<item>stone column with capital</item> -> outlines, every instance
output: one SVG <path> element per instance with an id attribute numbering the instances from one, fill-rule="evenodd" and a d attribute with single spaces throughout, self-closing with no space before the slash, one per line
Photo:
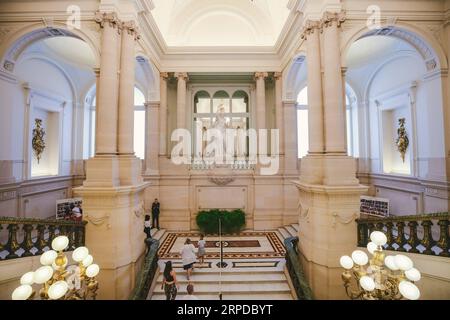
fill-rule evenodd
<path id="1" fill-rule="evenodd" d="M 108 187 L 119 186 L 120 182 L 117 158 L 118 109 L 119 89 L 119 64 L 120 58 L 119 45 L 121 24 L 115 12 L 107 13 L 97 12 L 95 16 L 95 21 L 100 25 L 102 38 L 101 43 L 101 51 L 100 72 L 97 80 L 96 111 L 95 157 L 87 161 L 85 186 L 96 187 Z"/>
<path id="2" fill-rule="evenodd" d="M 263 129 L 267 129 L 266 122 L 266 103 L 265 80 L 268 76 L 268 72 L 255 72 L 256 88 L 256 129 L 258 130 Z"/>
<path id="3" fill-rule="evenodd" d="M 98 300 L 126 300 L 134 288 L 137 271 L 145 253 L 143 226 L 145 210 L 144 205 L 144 191 L 150 185 L 142 181 L 140 160 L 134 156 L 132 131 L 134 116 L 134 38 L 125 27 L 122 42 L 121 69 L 120 84 L 118 76 L 120 38 L 118 27 L 122 25 L 115 13 L 97 13 L 96 18 L 103 28 L 100 77 L 98 81 L 97 122 L 96 134 L 98 138 L 95 158 L 88 160 L 86 180 L 82 187 L 73 189 L 74 196 L 83 198 L 83 219 L 88 222 L 86 228 L 86 245 L 102 269 L 98 277 L 99 283 Z M 119 105 L 118 92 L 120 86 L 120 116 L 118 120 Z M 117 156 L 118 146 L 121 154 Z M 119 133 L 117 128 L 120 122 Z"/>
<path id="4" fill-rule="evenodd" d="M 360 207 L 360 196 L 367 192 L 368 187 L 361 186 L 356 178 L 356 161 L 346 155 L 345 105 L 342 76 L 340 64 L 339 27 L 344 19 L 341 13 L 325 13 L 320 25 L 323 30 L 323 47 L 321 51 L 317 22 L 306 24 L 304 36 L 307 42 L 309 110 L 309 127 L 314 126 L 310 132 L 310 145 L 309 155 L 301 160 L 301 173 L 299 181 L 295 182 L 299 193 L 299 249 L 301 262 L 304 267 L 306 277 L 316 299 L 345 299 L 346 295 L 342 284 L 341 275 L 342 271 L 339 262 L 341 256 L 353 251 L 356 247 L 357 231 L 355 220 L 359 217 Z M 323 87 L 321 81 L 321 64 L 324 70 Z M 319 60 L 322 54 L 324 61 Z M 320 109 L 323 105 L 323 115 Z M 318 130 L 322 127 L 326 130 Z"/>
<path id="5" fill-rule="evenodd" d="M 120 71 L 119 102 L 118 137 L 118 148 L 120 167 L 120 179 L 121 185 L 134 185 L 142 183 L 142 161 L 135 156 L 134 147 L 134 111 L 135 65 L 136 61 L 135 56 L 135 42 L 139 37 L 138 31 L 134 21 L 122 22 L 122 33 Z"/>
<path id="6" fill-rule="evenodd" d="M 159 156 L 163 156 L 167 155 L 168 137 L 167 127 L 168 115 L 167 93 L 167 89 L 168 73 L 160 73 L 160 106 L 159 113 L 160 117 L 159 126 L 159 140 L 160 138 L 159 147 Z"/>
<path id="7" fill-rule="evenodd" d="M 306 41 L 307 50 L 308 96 L 309 150 L 308 155 L 301 160 L 301 181 L 314 184 L 321 184 L 323 179 L 322 166 L 322 158 L 325 150 L 324 145 L 324 125 L 322 73 L 322 69 L 320 43 L 320 21 L 307 21 L 301 37 Z"/>
<path id="8" fill-rule="evenodd" d="M 145 161 L 145 174 L 148 176 L 154 176 L 159 175 L 159 153 L 160 131 L 160 102 L 145 102 L 146 112 L 146 146 L 145 152 L 146 156 Z"/>
<path id="9" fill-rule="evenodd" d="M 274 76 L 275 80 L 275 97 L 276 101 L 275 105 L 276 111 L 276 127 L 279 131 L 279 136 L 280 138 L 278 154 L 283 155 L 285 154 L 284 145 L 284 139 L 285 141 L 284 132 L 284 119 L 283 102 L 282 93 L 283 81 L 281 72 L 275 72 Z"/>
<path id="10" fill-rule="evenodd" d="M 177 129 L 181 129 L 182 128 L 186 129 L 186 110 L 187 88 L 188 74 L 186 73 L 176 73 L 175 76 L 178 80 L 177 89 Z"/>

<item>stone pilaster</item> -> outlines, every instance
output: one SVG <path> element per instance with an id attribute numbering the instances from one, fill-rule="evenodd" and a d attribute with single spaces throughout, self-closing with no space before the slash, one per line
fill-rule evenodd
<path id="1" fill-rule="evenodd" d="M 155 176 L 159 174 L 159 156 L 158 156 L 160 137 L 160 114 L 160 102 L 148 102 L 145 104 L 146 110 L 146 152 L 145 167 L 146 169 L 145 174 L 149 176 Z"/>
<path id="2" fill-rule="evenodd" d="M 266 101 L 265 84 L 265 80 L 268 76 L 268 72 L 255 72 L 256 88 L 256 129 L 258 130 L 263 129 L 267 129 L 266 122 Z"/>
<path id="3" fill-rule="evenodd" d="M 159 155 L 163 156 L 167 155 L 168 137 L 167 127 L 168 116 L 167 93 L 167 89 L 168 73 L 160 73 L 160 110 L 159 135 L 160 142 L 159 143 Z"/>
<path id="4" fill-rule="evenodd" d="M 297 166 L 298 160 L 298 138 L 296 133 L 298 132 L 297 127 L 297 110 L 295 101 L 283 101 L 284 125 L 284 144 L 285 148 L 284 163 L 284 171 L 285 175 L 298 175 L 298 170 Z"/>
<path id="5" fill-rule="evenodd" d="M 186 87 L 188 79 L 188 74 L 186 73 L 176 73 L 175 76 L 178 80 L 177 91 L 177 129 L 187 128 L 186 127 L 186 111 L 187 87 Z"/>
<path id="6" fill-rule="evenodd" d="M 276 113 L 276 127 L 279 131 L 279 150 L 278 154 L 284 156 L 285 152 L 284 139 L 285 141 L 284 132 L 284 112 L 283 108 L 282 89 L 283 86 L 282 73 L 277 71 L 274 75 L 275 81 L 275 97 L 276 101 L 275 105 Z"/>

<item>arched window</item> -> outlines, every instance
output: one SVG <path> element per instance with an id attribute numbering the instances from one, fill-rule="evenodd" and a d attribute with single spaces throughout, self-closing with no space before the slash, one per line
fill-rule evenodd
<path id="1" fill-rule="evenodd" d="M 298 141 L 298 157 L 301 158 L 305 157 L 308 153 L 309 149 L 309 134 L 308 111 L 308 91 L 306 86 L 299 94 L 297 98 L 297 107 Z M 356 96 L 353 90 L 348 85 L 346 88 L 346 101 L 347 145 L 348 155 L 356 157 L 358 156 L 357 112 L 356 107 Z"/>
<path id="2" fill-rule="evenodd" d="M 134 93 L 134 103 L 135 107 L 134 118 L 134 149 L 136 157 L 143 159 L 145 158 L 145 123 L 146 119 L 145 102 L 145 97 L 142 91 L 135 86 Z M 94 96 L 90 107 L 88 111 L 89 121 L 88 132 L 85 131 L 85 134 L 89 134 L 89 144 L 84 146 L 89 149 L 88 150 L 89 157 L 93 157 L 95 154 L 95 139 L 96 117 L 96 103 L 95 90 L 94 92 Z M 87 156 L 85 152 L 85 159 Z"/>
<path id="3" fill-rule="evenodd" d="M 250 121 L 249 100 L 248 93 L 242 90 L 237 90 L 231 95 L 225 91 L 221 90 L 214 93 L 212 97 L 207 91 L 200 91 L 195 94 L 194 101 L 194 116 L 193 114 L 194 127 L 196 127 L 197 123 L 204 129 L 208 129 L 212 127 L 217 114 L 220 108 L 223 108 L 225 119 L 231 128 L 248 130 Z M 199 150 L 195 150 L 195 154 L 198 154 Z"/>

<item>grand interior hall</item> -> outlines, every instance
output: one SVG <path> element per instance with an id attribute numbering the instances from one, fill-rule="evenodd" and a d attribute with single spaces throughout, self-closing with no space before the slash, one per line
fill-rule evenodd
<path id="1" fill-rule="evenodd" d="M 450 49 L 450 0 L 10 0 L 0 0 L 0 300 L 444 300 L 450 300 L 450 79 L 448 74 Z"/>

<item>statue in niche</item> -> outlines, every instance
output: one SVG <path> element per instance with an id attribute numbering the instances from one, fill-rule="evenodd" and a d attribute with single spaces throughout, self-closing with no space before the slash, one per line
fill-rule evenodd
<path id="1" fill-rule="evenodd" d="M 42 120 L 40 119 L 35 119 L 35 127 L 33 130 L 32 147 L 35 155 L 39 164 L 41 158 L 46 146 L 45 143 L 44 138 L 45 134 L 46 134 L 44 129 L 42 126 Z"/>
<path id="2" fill-rule="evenodd" d="M 217 130 L 220 135 L 219 141 L 215 141 L 219 138 L 218 137 L 214 137 L 213 141 L 216 147 L 214 152 L 206 152 L 208 157 L 214 156 L 217 159 L 223 159 L 226 151 L 226 131 L 229 125 L 225 117 L 225 109 L 223 105 L 219 105 L 216 117 L 211 128 Z M 215 152 L 217 150 L 217 155 Z"/>
<path id="3" fill-rule="evenodd" d="M 399 127 L 397 131 L 398 135 L 396 142 L 397 147 L 399 152 L 400 152 L 403 163 L 405 162 L 405 156 L 409 146 L 409 140 L 405 126 L 406 120 L 405 118 L 398 119 L 399 123 Z"/>

